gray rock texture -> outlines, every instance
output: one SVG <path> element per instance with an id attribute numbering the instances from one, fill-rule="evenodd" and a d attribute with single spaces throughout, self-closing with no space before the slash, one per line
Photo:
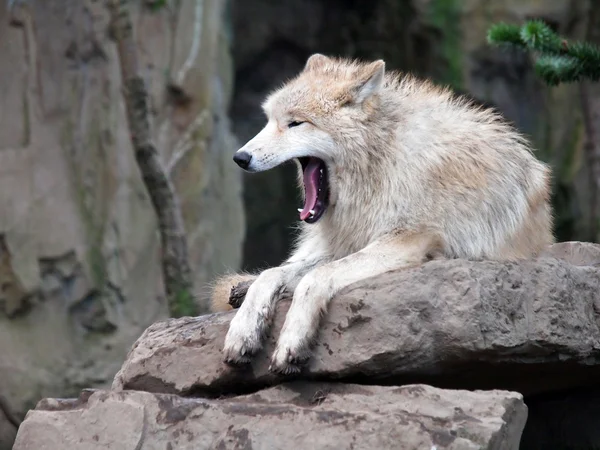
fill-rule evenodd
<path id="1" fill-rule="evenodd" d="M 333 300 L 330 311 L 324 319 L 315 352 L 299 379 L 274 376 L 267 371 L 270 355 L 290 301 L 281 301 L 266 347 L 248 367 L 235 369 L 223 364 L 221 350 L 227 327 L 235 311 L 194 318 L 174 319 L 155 323 L 137 340 L 113 383 L 112 390 L 84 391 L 78 399 L 45 399 L 29 412 L 17 435 L 15 450 L 77 448 L 82 450 L 117 449 L 396 449 L 497 449 L 594 448 L 598 443 L 598 390 L 589 387 L 597 382 L 600 365 L 600 245 L 568 242 L 553 245 L 537 259 L 517 262 L 438 260 L 413 269 L 394 271 L 352 285 Z"/>
<path id="2" fill-rule="evenodd" d="M 131 346 L 148 325 L 167 316 L 159 259 L 160 253 L 155 214 L 133 157 L 122 98 L 118 58 L 109 32 L 106 2 L 83 0 L 46 0 L 39 2 L 0 2 L 0 201 L 0 393 L 20 420 L 42 397 L 76 395 L 83 388 L 109 385 Z M 224 18 L 225 0 L 202 0 L 202 15 L 198 15 L 193 1 L 178 2 L 181 7 L 152 13 L 147 2 L 131 2 L 142 71 L 150 92 L 154 138 L 173 179 L 181 202 L 197 289 L 203 291 L 216 272 L 237 268 L 241 262 L 241 248 L 245 227 L 241 193 L 241 173 L 230 158 L 237 146 L 227 115 L 232 87 L 232 66 Z M 201 28 L 195 26 L 195 17 L 201 18 Z"/>
<path id="3" fill-rule="evenodd" d="M 302 375 L 310 378 L 395 384 L 422 382 L 448 387 L 515 390 L 524 394 L 541 393 L 580 385 L 595 380 L 600 373 L 600 246 L 581 243 L 564 243 L 553 246 L 541 258 L 513 263 L 457 260 L 432 261 L 414 269 L 394 271 L 352 285 L 333 299 L 329 312 L 322 321 L 320 334 L 312 357 Z M 278 306 L 272 331 L 263 350 L 249 367 L 232 368 L 222 362 L 222 348 L 229 322 L 236 311 L 195 318 L 185 318 L 155 323 L 138 339 L 113 384 L 114 389 L 130 389 L 184 394 L 237 392 L 277 383 L 280 379 L 268 371 L 270 356 L 290 302 L 283 300 Z"/>
<path id="4" fill-rule="evenodd" d="M 98 391 L 70 401 L 45 400 L 29 413 L 19 433 L 13 450 L 61 450 L 74 447 L 79 450 L 250 449 L 257 450 L 296 449 L 394 449 L 398 450 L 433 449 L 496 449 L 516 449 L 527 417 L 527 409 L 520 394 L 503 391 L 460 391 L 444 390 L 422 385 L 395 387 L 364 386 L 345 384 L 292 383 L 264 390 L 252 395 L 216 400 L 180 397 L 173 395 L 133 391 L 117 392 Z"/>

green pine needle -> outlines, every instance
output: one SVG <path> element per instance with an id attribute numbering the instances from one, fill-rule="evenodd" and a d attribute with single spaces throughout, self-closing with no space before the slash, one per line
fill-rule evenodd
<path id="1" fill-rule="evenodd" d="M 540 20 L 533 20 L 526 23 L 521 29 L 521 39 L 531 48 L 538 51 L 554 53 L 559 53 L 563 50 L 562 45 L 562 40 L 552 31 L 550 27 Z"/>
<path id="2" fill-rule="evenodd" d="M 575 59 L 568 56 L 542 55 L 536 60 L 535 67 L 536 73 L 547 83 L 552 86 L 555 86 L 561 83 L 565 83 L 577 81 L 580 79 L 582 65 Z"/>
<path id="3" fill-rule="evenodd" d="M 567 54 L 579 60 L 583 64 L 587 66 L 600 66 L 600 48 L 592 44 L 585 42 L 577 42 L 568 46 Z"/>
<path id="4" fill-rule="evenodd" d="M 490 44 L 498 46 L 508 46 L 520 48 L 528 48 L 536 58 L 535 69 L 537 75 L 550 85 L 578 81 L 585 78 L 595 81 L 600 81 L 600 47 L 586 42 L 569 43 L 555 32 L 541 20 L 532 20 L 527 22 L 521 27 L 504 23 L 493 24 L 488 31 L 487 39 Z"/>
<path id="5" fill-rule="evenodd" d="M 524 47 L 525 43 L 521 38 L 521 31 L 519 26 L 502 23 L 494 25 L 489 29 L 487 39 L 490 44 L 498 45 L 502 45 L 506 44 Z"/>

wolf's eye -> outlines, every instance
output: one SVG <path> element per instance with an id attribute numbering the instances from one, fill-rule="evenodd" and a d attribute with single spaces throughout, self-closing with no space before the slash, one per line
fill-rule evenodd
<path id="1" fill-rule="evenodd" d="M 304 123 L 305 122 L 299 121 L 293 121 L 288 124 L 289 129 L 300 125 Z"/>

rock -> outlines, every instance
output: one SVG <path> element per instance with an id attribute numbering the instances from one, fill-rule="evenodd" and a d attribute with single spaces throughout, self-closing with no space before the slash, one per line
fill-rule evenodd
<path id="1" fill-rule="evenodd" d="M 136 391 L 116 392 L 99 391 L 78 400 L 66 401 L 46 400 L 30 411 L 17 436 L 14 450 L 44 449 L 61 450 L 77 445 L 77 450 L 156 449 L 310 449 L 474 449 L 518 449 L 520 437 L 527 417 L 527 409 L 520 394 L 503 391 L 449 391 L 422 385 L 395 387 L 368 386 L 301 382 L 282 385 L 253 394 L 226 399 L 181 398 L 174 395 L 149 393 Z"/>
<path id="2" fill-rule="evenodd" d="M 546 250 L 541 253 L 540 257 L 550 257 L 564 260 L 574 265 L 581 266 L 587 266 L 600 267 L 600 245 L 587 242 L 562 242 L 549 246 Z"/>
<path id="3" fill-rule="evenodd" d="M 448 260 L 432 261 L 417 268 L 395 271 L 354 284 L 333 300 L 313 355 L 300 382 L 268 373 L 269 357 L 290 301 L 280 303 L 266 348 L 248 368 L 234 369 L 222 363 L 221 347 L 233 312 L 173 319 L 153 324 L 133 346 L 110 391 L 84 391 L 78 399 L 45 399 L 29 412 L 18 432 L 14 449 L 44 448 L 49 450 L 66 448 L 76 441 L 82 450 L 107 449 L 301 448 L 504 449 L 561 447 L 571 444 L 594 446 L 597 442 L 597 400 L 600 392 L 585 388 L 596 381 L 600 371 L 600 320 L 597 306 L 600 278 L 597 267 L 600 245 L 567 241 L 550 247 L 537 259 L 515 262 Z"/>
<path id="4" fill-rule="evenodd" d="M 515 263 L 457 260 L 433 261 L 413 269 L 394 271 L 355 284 L 338 295 L 331 303 L 329 312 L 322 322 L 320 336 L 303 376 L 327 380 L 338 380 L 393 384 L 424 382 L 443 387 L 517 390 L 525 395 L 581 385 L 600 376 L 600 271 L 593 266 L 572 264 L 565 260 L 545 257 Z M 257 355 L 249 368 L 231 368 L 222 362 L 222 347 L 229 323 L 235 312 L 159 322 L 148 328 L 135 344 L 113 384 L 113 388 L 184 394 L 241 392 L 281 381 L 268 372 L 269 359 L 290 302 L 282 301 L 278 306 L 272 334 L 267 341 L 265 350 Z M 558 251 L 565 245 L 560 245 L 552 251 L 580 259 L 584 247 L 592 254 L 600 248 L 581 244 L 582 250 Z"/>
<path id="5" fill-rule="evenodd" d="M 134 341 L 152 323 L 167 316 L 162 281 L 156 217 L 131 151 L 114 42 L 110 36 L 105 2 L 58 1 L 22 2 L 0 3 L 0 59 L 3 63 L 0 84 L 0 180 L 0 392 L 20 418 L 44 396 L 74 396 L 83 388 L 109 385 Z M 200 45 L 193 45 L 197 2 L 182 2 L 177 10 L 150 11 L 144 2 L 131 3 L 142 73 L 150 91 L 154 137 L 166 165 L 179 155 L 171 174 L 179 194 L 190 245 L 190 256 L 198 289 L 202 290 L 217 272 L 239 267 L 244 228 L 240 171 L 230 159 L 237 146 L 227 116 L 232 87 L 232 65 L 222 16 L 226 0 L 203 0 Z M 181 69 L 190 55 L 190 65 L 184 77 Z M 172 74 L 175 86 L 167 86 L 167 73 Z M 182 104 L 175 91 L 187 99 Z"/>

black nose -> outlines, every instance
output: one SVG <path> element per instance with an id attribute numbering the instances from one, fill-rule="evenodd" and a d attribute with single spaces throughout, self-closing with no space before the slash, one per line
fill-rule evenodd
<path id="1" fill-rule="evenodd" d="M 252 158 L 252 155 L 247 152 L 243 151 L 241 152 L 236 152 L 233 157 L 234 162 L 235 162 L 243 169 L 247 169 L 249 165 Z"/>

